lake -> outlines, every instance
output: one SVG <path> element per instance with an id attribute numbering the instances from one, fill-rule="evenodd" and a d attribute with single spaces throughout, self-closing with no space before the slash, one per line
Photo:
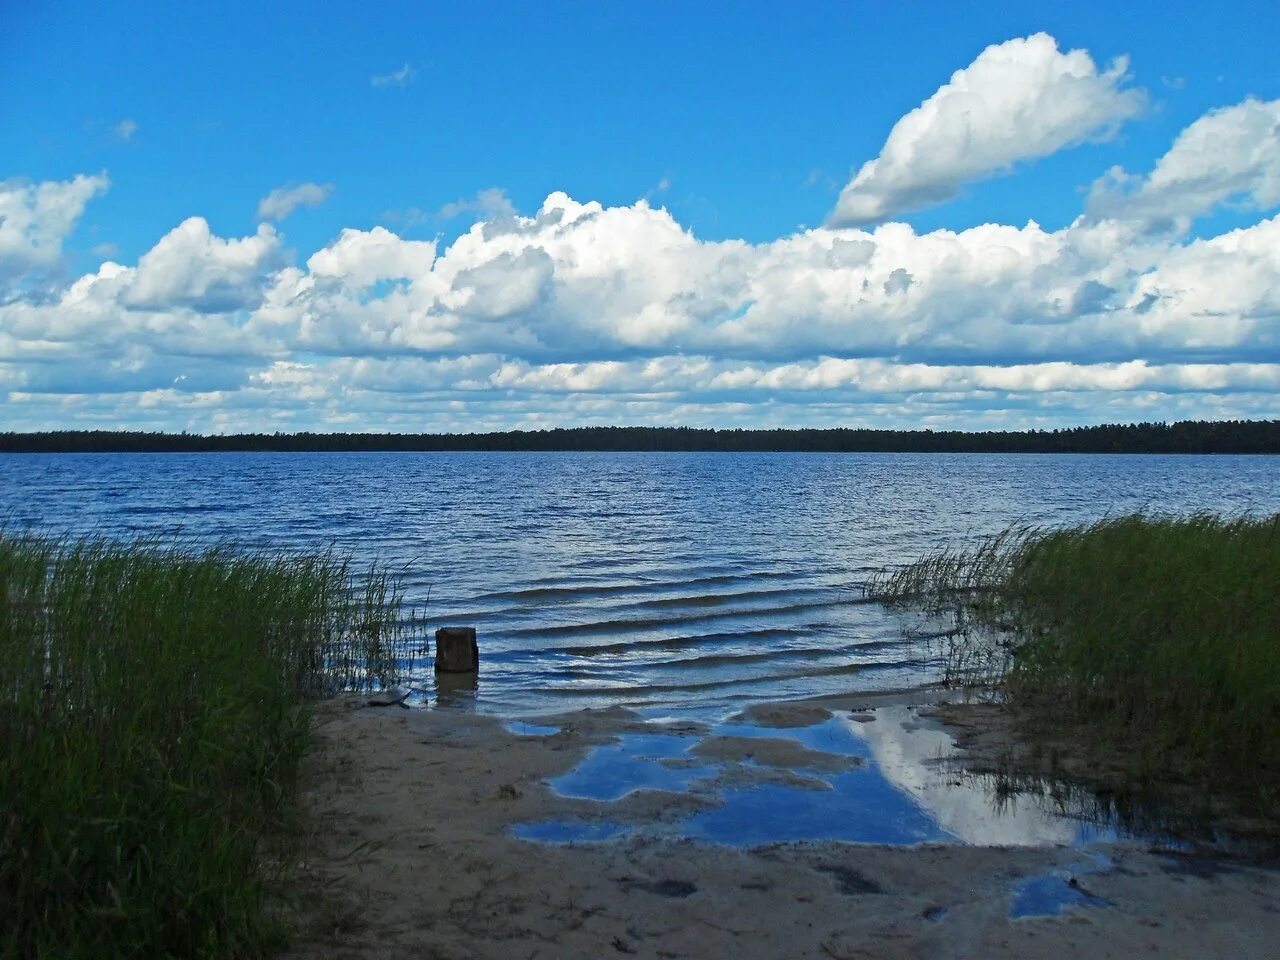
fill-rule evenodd
<path id="1" fill-rule="evenodd" d="M 196 545 L 225 541 L 275 549 L 336 547 L 362 561 L 383 560 L 403 571 L 409 601 L 422 609 L 427 625 L 474 625 L 479 633 L 483 666 L 475 691 L 437 690 L 426 672 L 415 682 L 429 697 L 510 715 L 626 703 L 652 714 L 723 713 L 748 701 L 911 686 L 934 678 L 917 645 L 909 648 L 901 617 L 863 600 L 863 586 L 874 571 L 915 558 L 937 546 L 997 531 L 1012 522 L 1055 526 L 1135 510 L 1280 511 L 1280 460 L 1266 457 L 1075 455 L 620 453 L 485 453 L 7 455 L 0 458 L 0 518 L 8 531 L 95 533 L 120 538 L 173 533 Z"/>

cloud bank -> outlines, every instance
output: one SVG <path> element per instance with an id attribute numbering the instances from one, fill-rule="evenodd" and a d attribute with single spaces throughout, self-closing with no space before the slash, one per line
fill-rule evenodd
<path id="1" fill-rule="evenodd" d="M 1275 102 L 1248 101 L 1207 114 L 1187 128 L 1147 174 L 1112 171 L 1096 182 L 1079 219 L 1061 230 L 995 224 L 920 233 L 900 222 L 806 229 L 765 243 L 701 240 L 667 211 L 644 200 L 612 207 L 552 192 L 535 212 L 520 216 L 498 191 L 464 203 L 483 218 L 450 244 L 408 239 L 385 227 L 347 230 L 299 263 L 270 223 L 243 237 L 218 237 L 200 216 L 180 223 L 131 266 L 111 261 L 61 286 L 32 280 L 57 272 L 63 247 L 89 199 L 107 187 L 105 176 L 0 187 L 0 387 L 9 428 L 120 426 L 208 431 L 277 429 L 470 430 L 596 423 L 981 427 L 1034 426 L 1136 419 L 1280 417 L 1280 230 Z M 1039 36 L 990 48 L 926 103 L 930 120 L 901 120 L 856 195 L 879 211 L 947 194 L 964 181 L 1105 131 L 1140 107 L 1141 97 L 1123 90 L 1123 63 L 1100 72 L 1082 50 L 1062 55 L 1051 38 Z M 967 111 L 970 139 L 961 173 L 913 170 L 893 138 L 938 146 L 962 141 L 952 120 Z M 1188 223 L 1223 203 L 1246 203 L 1260 212 L 1256 223 L 1214 237 L 1194 237 Z M 1026 80 L 1021 89 L 994 98 L 1002 70 Z M 1053 116 L 1032 121 L 1029 103 L 1054 106 Z M 1015 145 L 1004 125 L 1031 124 Z"/>

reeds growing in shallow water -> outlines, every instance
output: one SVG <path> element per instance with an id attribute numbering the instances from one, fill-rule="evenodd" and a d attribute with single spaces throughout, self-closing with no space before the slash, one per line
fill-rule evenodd
<path id="1" fill-rule="evenodd" d="M 1125 743 L 1147 774 L 1221 777 L 1271 791 L 1280 779 L 1280 516 L 1227 518 L 1205 513 L 1187 516 L 1133 515 L 1062 529 L 1013 528 L 972 548 L 944 551 L 886 575 L 871 589 L 881 600 L 953 616 L 956 630 L 948 652 L 954 678 L 999 685 L 1012 707 L 1029 709 L 1044 718 L 1088 724 L 1094 735 Z"/>
<path id="2" fill-rule="evenodd" d="M 394 683 L 411 639 L 395 579 L 377 567 L 357 576 L 340 555 L 249 554 L 227 547 L 201 551 L 149 541 L 121 545 L 102 540 L 51 540 L 0 536 L 0 918 L 0 957 L 236 957 L 259 955 L 281 932 L 264 907 L 266 860 L 263 843 L 284 817 L 310 727 L 305 698 Z"/>

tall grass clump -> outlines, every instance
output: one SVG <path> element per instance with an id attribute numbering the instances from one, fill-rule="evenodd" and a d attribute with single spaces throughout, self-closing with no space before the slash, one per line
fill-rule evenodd
<path id="1" fill-rule="evenodd" d="M 51 540 L 0 537 L 0 957 L 252 957 L 270 948 L 282 933 L 263 900 L 270 878 L 265 842 L 282 824 L 310 727 L 305 699 L 344 689 L 391 684 L 406 640 L 396 583 L 378 568 L 357 576 L 340 555 L 247 554 L 228 547 L 200 551 L 148 541 L 120 545 L 103 540 Z"/>
<path id="2" fill-rule="evenodd" d="M 1125 744 L 1148 769 L 1195 777 L 1226 777 L 1263 785 L 1280 783 L 1280 523 L 1280 516 L 1226 518 L 1202 512 L 1190 516 L 1140 515 L 1117 517 L 1066 529 L 1013 528 L 972 548 L 942 551 L 889 574 L 872 587 L 883 600 L 951 614 L 957 633 L 950 651 L 955 676 L 997 684 L 1012 707 L 1033 710 L 1043 717 L 1089 724 L 1099 735 Z"/>

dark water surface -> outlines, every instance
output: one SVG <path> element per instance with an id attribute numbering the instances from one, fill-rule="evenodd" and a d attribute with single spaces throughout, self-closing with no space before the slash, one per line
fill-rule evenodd
<path id="1" fill-rule="evenodd" d="M 874 570 L 910 560 L 941 544 L 996 531 L 1013 521 L 1054 525 L 1139 509 L 1271 512 L 1280 509 L 1280 460 L 1265 457 L 643 453 L 399 453 L 395 454 L 185 454 L 11 455 L 0 457 L 0 516 L 8 530 L 96 533 L 117 537 L 174 532 L 198 544 L 227 540 L 269 548 L 339 548 L 364 561 L 379 558 L 406 569 L 409 601 L 424 607 L 428 625 L 473 624 L 481 638 L 482 666 L 478 690 L 452 694 L 485 710 L 522 714 L 624 702 L 660 712 L 723 713 L 745 701 L 907 686 L 930 679 L 929 668 L 908 654 L 899 618 L 862 599 L 862 587 Z"/>

